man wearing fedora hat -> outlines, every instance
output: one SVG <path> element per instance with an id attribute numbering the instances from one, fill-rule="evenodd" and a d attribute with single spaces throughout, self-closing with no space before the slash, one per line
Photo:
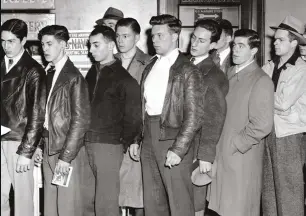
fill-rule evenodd
<path id="1" fill-rule="evenodd" d="M 284 216 L 288 215 L 293 216 L 304 216 L 304 210 L 303 168 L 304 160 L 304 150 L 302 138 L 306 130 L 306 63 L 302 60 L 297 45 L 305 43 L 305 39 L 302 35 L 304 32 L 304 24 L 299 20 L 292 16 L 287 16 L 281 24 L 277 27 L 271 27 L 275 32 L 274 38 L 275 40 L 274 45 L 276 57 L 263 66 L 263 70 L 271 77 L 275 87 L 274 114 L 274 128 L 267 141 L 264 156 L 263 186 L 262 203 L 264 216 Z"/>
<path id="2" fill-rule="evenodd" d="M 103 17 L 103 18 L 97 20 L 96 23 L 98 25 L 105 25 L 111 28 L 115 31 L 115 27 L 117 22 L 121 19 L 124 18 L 124 15 L 122 11 L 118 9 L 111 7 L 109 7 L 106 11 Z"/>

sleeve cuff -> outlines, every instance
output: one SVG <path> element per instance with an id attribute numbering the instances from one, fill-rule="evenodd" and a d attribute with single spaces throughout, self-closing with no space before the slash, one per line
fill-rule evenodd
<path id="1" fill-rule="evenodd" d="M 235 138 L 234 136 L 233 143 L 234 147 L 236 147 L 240 153 L 241 152 L 243 154 L 247 152 L 247 151 L 251 149 L 251 147 L 246 144 L 242 142 L 241 142 L 239 133 L 238 136 L 237 134 Z"/>

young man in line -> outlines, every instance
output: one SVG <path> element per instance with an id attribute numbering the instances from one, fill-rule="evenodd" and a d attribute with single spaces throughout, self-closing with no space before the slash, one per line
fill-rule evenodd
<path id="1" fill-rule="evenodd" d="M 212 170 L 212 165 L 215 159 L 216 150 L 216 146 L 220 137 L 225 119 L 226 113 L 226 102 L 225 98 L 228 92 L 229 85 L 228 80 L 223 71 L 216 66 L 209 55 L 210 50 L 214 49 L 222 31 L 216 21 L 212 20 L 200 20 L 195 23 L 195 28 L 192 34 L 190 51 L 191 57 L 190 61 L 199 68 L 199 69 L 203 74 L 203 86 L 206 90 L 204 96 L 204 113 L 202 126 L 200 131 L 195 140 L 195 159 L 199 160 L 199 165 L 200 173 L 204 174 Z M 204 215 L 204 211 L 206 203 L 206 186 L 194 186 L 196 215 Z"/>
<path id="2" fill-rule="evenodd" d="M 172 15 L 164 14 L 166 15 L 153 16 L 150 21 L 152 28 L 152 37 L 153 45 L 157 54 L 144 70 L 141 84 L 144 120 L 143 137 L 141 156 L 144 190 L 144 207 L 146 216 L 168 216 L 172 215 L 179 216 L 194 215 L 193 190 L 191 180 L 191 167 L 193 159 L 193 140 L 196 133 L 200 128 L 202 114 L 202 95 L 204 94 L 202 90 L 202 73 L 183 55 L 178 51 L 177 44 L 181 28 L 181 21 Z M 130 147 L 130 152 L 132 157 L 138 158 L 138 152 L 139 144 L 134 143 Z"/>
<path id="3" fill-rule="evenodd" d="M 46 96 L 46 76 L 42 67 L 25 51 L 24 46 L 27 40 L 28 28 L 26 23 L 19 19 L 10 19 L 3 23 L 1 27 L 1 44 L 5 55 L 1 62 L 1 125 L 8 127 L 12 130 L 1 137 L 1 216 L 10 216 L 9 194 L 12 183 L 14 190 L 14 212 L 15 216 L 34 216 L 34 205 L 33 201 L 34 185 L 33 172 L 34 164 L 31 159 L 39 142 L 43 126 L 45 112 Z"/>
<path id="4" fill-rule="evenodd" d="M 123 18 L 117 22 L 116 28 L 116 40 L 119 53 L 116 54 L 115 57 L 121 60 L 122 65 L 139 84 L 140 84 L 141 79 L 143 71 L 146 66 L 151 58 L 151 56 L 145 53 L 139 49 L 136 45 L 140 38 L 140 34 L 141 30 L 139 23 L 133 18 Z M 123 207 L 129 207 L 134 208 L 135 216 L 144 216 L 142 175 L 141 168 L 141 162 L 133 160 L 130 155 L 128 150 L 125 155 L 121 166 L 120 173 L 120 184 L 119 205 Z"/>
<path id="5" fill-rule="evenodd" d="M 271 132 L 273 124 L 273 105 L 274 97 L 272 81 L 258 65 L 255 60 L 255 56 L 260 46 L 260 40 L 257 32 L 247 29 L 240 29 L 235 32 L 233 44 L 233 61 L 235 66 L 230 68 L 228 72 L 229 86 L 229 91 L 226 97 L 227 105 L 227 110 L 226 117 L 222 133 L 217 146 L 216 157 L 215 161 L 217 169 L 216 174 L 212 181 L 210 194 L 208 198 L 209 202 L 209 208 L 223 216 L 256 216 L 260 215 L 260 206 L 262 182 L 263 156 L 264 145 L 266 136 Z"/>
<path id="6" fill-rule="evenodd" d="M 123 158 L 124 153 L 139 132 L 141 127 L 141 111 L 140 88 L 137 82 L 122 66 L 120 61 L 114 58 L 113 51 L 116 38 L 115 33 L 110 27 L 104 26 L 96 26 L 89 36 L 90 48 L 90 52 L 96 62 L 90 69 L 86 75 L 86 79 L 89 85 L 90 102 L 92 115 L 89 130 L 86 134 L 86 146 L 95 179 L 95 210 L 96 215 L 120 216 L 119 205 L 119 199 L 120 183 L 119 172 Z"/>
<path id="7" fill-rule="evenodd" d="M 222 30 L 222 32 L 220 38 L 217 43 L 214 49 L 216 49 L 212 52 L 211 56 L 216 65 L 226 74 L 227 74 L 228 69 L 232 66 L 233 66 L 232 60 L 230 43 L 232 42 L 233 32 L 232 24 L 227 20 L 225 19 L 220 19 L 222 20 L 218 20 L 219 25 Z"/>
<path id="8" fill-rule="evenodd" d="M 65 53 L 65 49 L 69 38 L 69 33 L 66 27 L 58 25 L 52 25 L 42 28 L 39 32 L 38 37 L 41 43 L 43 53 L 45 59 L 48 63 L 46 68 L 47 78 L 47 102 L 45 120 L 44 124 L 42 148 L 44 149 L 43 158 L 44 196 L 44 215 L 51 216 L 83 216 L 85 209 L 87 200 L 84 200 L 82 191 L 87 181 L 87 175 L 90 170 L 89 162 L 85 151 L 84 142 L 84 136 L 89 127 L 90 115 L 90 108 L 87 83 L 80 72 L 74 65 Z M 73 169 L 68 187 L 59 186 L 51 183 L 54 175 L 59 174 L 64 176 L 68 174 L 71 166 Z M 39 163 L 42 156 L 40 152 L 36 159 Z"/>

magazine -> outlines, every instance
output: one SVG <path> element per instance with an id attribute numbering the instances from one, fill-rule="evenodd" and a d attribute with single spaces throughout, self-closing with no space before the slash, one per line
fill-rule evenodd
<path id="1" fill-rule="evenodd" d="M 68 174 L 64 175 L 63 175 L 60 173 L 55 172 L 53 176 L 52 183 L 53 184 L 60 186 L 67 187 L 69 186 L 69 183 L 73 168 L 73 166 L 72 168 L 70 165 Z"/>

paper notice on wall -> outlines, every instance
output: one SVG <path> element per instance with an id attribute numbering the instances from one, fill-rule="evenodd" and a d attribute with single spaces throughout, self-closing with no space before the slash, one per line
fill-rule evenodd
<path id="1" fill-rule="evenodd" d="M 85 76 L 92 64 L 88 55 L 89 52 L 88 41 L 91 30 L 69 30 L 70 38 L 68 42 L 67 41 L 66 53 L 74 64 L 80 71 L 84 76 Z"/>

